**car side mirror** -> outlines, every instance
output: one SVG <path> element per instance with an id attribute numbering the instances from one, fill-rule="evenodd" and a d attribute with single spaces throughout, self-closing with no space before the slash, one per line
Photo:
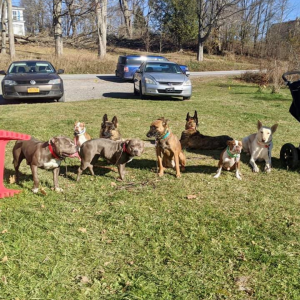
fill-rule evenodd
<path id="1" fill-rule="evenodd" d="M 4 70 L 0 70 L 0 75 L 6 75 L 6 72 Z"/>
<path id="2" fill-rule="evenodd" d="M 59 69 L 57 72 L 57 74 L 63 74 L 64 72 L 64 70 L 63 69 Z"/>
<path id="3" fill-rule="evenodd" d="M 188 76 L 190 76 L 190 71 L 185 71 L 185 75 Z"/>

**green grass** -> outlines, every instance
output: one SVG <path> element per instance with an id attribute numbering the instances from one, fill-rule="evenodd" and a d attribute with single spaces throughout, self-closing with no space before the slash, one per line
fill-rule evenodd
<path id="1" fill-rule="evenodd" d="M 300 299 L 299 270 L 299 213 L 300 187 L 299 170 L 287 171 L 281 168 L 279 156 L 281 146 L 287 142 L 299 145 L 299 124 L 288 112 L 292 97 L 287 89 L 276 95 L 267 90 L 257 94 L 257 87 L 231 79 L 193 79 L 194 92 L 191 101 L 172 101 L 125 99 L 102 99 L 85 102 L 9 105 L 1 107 L 1 129 L 26 133 L 44 141 L 59 134 L 72 137 L 74 120 L 86 121 L 87 131 L 97 138 L 103 114 L 108 113 L 110 119 L 117 114 L 123 137 L 137 137 L 147 141 L 146 135 L 151 121 L 162 116 L 169 118 L 172 131 L 179 136 L 184 128 L 186 113 L 197 111 L 200 118 L 199 130 L 204 134 L 213 135 L 227 134 L 238 139 L 255 132 L 258 119 L 268 126 L 279 123 L 278 131 L 274 134 L 273 167 L 271 174 L 252 174 L 247 157 L 243 155 L 241 169 L 243 180 L 238 182 L 233 172 L 223 172 L 218 180 L 213 178 L 217 168 L 219 151 L 185 152 L 187 157 L 187 168 L 180 179 L 176 179 L 174 170 L 168 170 L 163 178 L 158 178 L 156 174 L 156 159 L 153 148 L 146 148 L 145 153 L 127 165 L 125 182 L 116 182 L 117 173 L 115 167 L 107 165 L 101 161 L 95 170 L 96 176 L 92 178 L 86 170 L 78 184 L 75 180 L 79 161 L 75 159 L 68 159 L 63 164 L 59 181 L 65 193 L 59 194 L 51 190 L 52 176 L 50 171 L 39 170 L 39 175 L 45 194 L 34 195 L 31 191 L 33 183 L 29 168 L 24 161 L 21 167 L 21 186 L 9 183 L 9 176 L 14 175 L 11 152 L 13 141 L 7 147 L 5 170 L 5 186 L 22 189 L 22 193 L 12 198 L 0 199 L 0 299 L 189 299 Z"/>

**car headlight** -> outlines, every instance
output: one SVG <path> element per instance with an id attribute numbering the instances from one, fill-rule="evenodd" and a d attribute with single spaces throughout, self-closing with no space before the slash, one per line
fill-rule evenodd
<path id="1" fill-rule="evenodd" d="M 54 79 L 52 80 L 51 80 L 47 83 L 52 84 L 60 84 L 61 83 L 61 79 Z"/>
<path id="2" fill-rule="evenodd" d="M 145 83 L 148 84 L 155 84 L 156 85 L 157 84 L 155 80 L 147 77 L 145 79 Z"/>
<path id="3" fill-rule="evenodd" d="M 191 81 L 190 80 L 186 80 L 183 84 L 185 86 L 191 86 Z"/>
<path id="4" fill-rule="evenodd" d="M 13 80 L 4 80 L 4 85 L 17 85 L 17 82 Z"/>

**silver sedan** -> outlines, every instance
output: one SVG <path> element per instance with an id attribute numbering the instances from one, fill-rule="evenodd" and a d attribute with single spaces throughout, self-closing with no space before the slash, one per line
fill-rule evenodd
<path id="1" fill-rule="evenodd" d="M 183 97 L 183 100 L 189 100 L 191 96 L 192 92 L 192 87 L 191 82 L 187 75 L 189 75 L 187 71 L 186 75 L 177 64 L 172 62 L 144 61 L 134 75 L 134 94 L 139 95 L 142 100 L 147 96 L 155 96 L 159 97 L 166 96 Z"/>

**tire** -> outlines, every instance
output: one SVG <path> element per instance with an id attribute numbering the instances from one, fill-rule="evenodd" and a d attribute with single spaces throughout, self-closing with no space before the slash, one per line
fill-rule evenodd
<path id="1" fill-rule="evenodd" d="M 187 97 L 183 97 L 183 100 L 190 100 L 192 98 L 189 96 Z"/>
<path id="2" fill-rule="evenodd" d="M 139 96 L 140 94 L 140 99 L 143 100 L 145 99 L 145 97 L 142 92 L 142 85 L 141 82 L 139 87 L 140 89 L 139 93 L 140 91 Z"/>
<path id="3" fill-rule="evenodd" d="M 65 102 L 65 95 L 63 94 L 61 98 L 57 99 L 57 102 Z"/>
<path id="4" fill-rule="evenodd" d="M 137 96 L 139 95 L 139 93 L 137 89 L 136 89 L 134 84 L 133 83 L 134 89 L 134 95 Z"/>
<path id="5" fill-rule="evenodd" d="M 299 158 L 298 149 L 294 147 L 294 145 L 293 145 L 289 143 L 283 145 L 280 151 L 280 159 L 283 166 L 288 169 L 294 169 L 298 166 L 299 160 Z"/>

